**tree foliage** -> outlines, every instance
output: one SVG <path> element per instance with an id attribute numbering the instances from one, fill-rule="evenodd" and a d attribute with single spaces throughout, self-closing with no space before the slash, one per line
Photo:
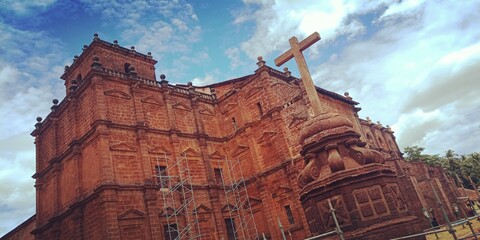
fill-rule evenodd
<path id="1" fill-rule="evenodd" d="M 410 161 L 420 161 L 430 166 L 440 166 L 451 176 L 455 178 L 455 175 L 459 176 L 466 187 L 472 188 L 468 178 L 469 176 L 478 187 L 480 180 L 480 153 L 476 152 L 469 154 L 463 155 L 459 155 L 452 150 L 448 149 L 442 157 L 438 154 L 432 155 L 423 153 L 425 148 L 417 146 L 410 146 L 405 148 L 404 149 L 404 156 L 405 160 Z"/>

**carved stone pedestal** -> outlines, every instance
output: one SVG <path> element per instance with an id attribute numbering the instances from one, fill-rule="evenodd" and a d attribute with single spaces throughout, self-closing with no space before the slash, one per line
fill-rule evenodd
<path id="1" fill-rule="evenodd" d="M 354 130 L 351 122 L 342 115 L 323 114 L 315 117 L 306 123 L 301 139 L 303 147 L 301 153 L 305 159 L 305 167 L 299 175 L 298 183 L 301 188 L 300 197 L 312 235 L 321 234 L 335 229 L 335 224 L 329 207 L 328 200 L 332 203 L 338 221 L 346 239 L 388 239 L 416 233 L 423 231 L 418 223 L 423 219 L 419 219 L 410 212 L 401 193 L 397 177 L 394 171 L 385 164 L 385 158 L 380 152 L 365 148 L 365 143 L 360 140 L 360 135 Z M 332 239 L 338 239 L 338 236 L 331 236 Z M 423 236 L 416 239 L 425 239 Z"/>

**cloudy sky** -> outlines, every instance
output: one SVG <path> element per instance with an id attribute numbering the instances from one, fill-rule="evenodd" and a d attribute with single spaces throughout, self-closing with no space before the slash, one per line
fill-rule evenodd
<path id="1" fill-rule="evenodd" d="M 447 148 L 461 154 L 480 151 L 480 34 L 480 1 L 424 1 L 418 0 L 386 1 L 288 1 L 253 0 L 235 1 L 171 1 L 83 0 L 67 1 L 45 0 L 2 0 L 0 4 L 0 197 L 0 237 L 33 214 L 35 199 L 32 176 L 34 172 L 34 149 L 33 138 L 29 136 L 37 116 L 46 117 L 53 98 L 63 99 L 65 89 L 60 78 L 64 65 L 71 65 L 73 56 L 80 54 L 82 46 L 91 42 L 96 31 L 102 39 L 112 42 L 116 40 L 125 47 L 135 46 L 137 51 L 144 52 L 150 51 L 157 60 L 157 75 L 166 74 L 168 80 L 175 83 L 192 82 L 197 85 L 205 85 L 250 74 L 256 69 L 256 57 L 262 55 L 269 66 L 274 66 L 273 60 L 289 47 L 288 39 L 295 34 L 300 40 L 317 30 L 323 39 L 305 52 L 314 81 L 319 86 L 342 94 L 347 91 L 363 108 L 360 115 L 393 127 L 401 147 L 416 145 L 425 147 L 427 152 L 443 154 Z M 295 65 L 292 61 L 286 64 L 298 77 Z"/>

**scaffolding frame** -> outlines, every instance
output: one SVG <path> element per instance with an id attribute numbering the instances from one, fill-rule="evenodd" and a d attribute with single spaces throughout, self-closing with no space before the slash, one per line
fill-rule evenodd
<path id="1" fill-rule="evenodd" d="M 201 234 L 200 227 L 196 209 L 197 209 L 197 205 L 195 201 L 194 192 L 192 182 L 192 178 L 186 153 L 184 153 L 178 158 L 174 157 L 171 161 L 165 152 L 163 157 L 165 164 L 165 170 L 161 171 L 158 169 L 155 175 L 156 179 L 156 183 L 159 189 L 162 194 L 164 213 L 167 225 L 167 229 L 169 238 L 177 240 L 188 239 L 201 239 Z M 161 157 L 157 157 L 157 167 L 161 166 L 160 161 Z M 173 160 L 173 164 L 168 164 Z"/>
<path id="2" fill-rule="evenodd" d="M 225 195 L 225 201 L 227 205 L 230 218 L 233 229 L 234 238 L 241 240 L 260 239 L 254 218 L 245 182 L 245 180 L 239 159 L 231 160 L 225 158 L 224 161 L 226 165 L 227 173 L 225 175 L 223 170 L 221 171 L 222 183 Z M 236 226 L 234 219 L 238 219 L 240 223 Z"/>

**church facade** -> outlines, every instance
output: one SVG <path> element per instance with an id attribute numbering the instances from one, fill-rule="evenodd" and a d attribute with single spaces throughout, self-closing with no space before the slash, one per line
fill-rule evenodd
<path id="1" fill-rule="evenodd" d="M 301 239 L 335 229 L 332 222 L 309 215 L 308 199 L 317 199 L 318 195 L 302 197 L 311 179 L 305 176 L 310 151 L 303 142 L 308 141 L 309 104 L 303 83 L 286 69 L 282 72 L 268 67 L 260 56 L 254 74 L 206 86 L 172 85 L 163 74 L 158 81 L 155 75 L 155 61 L 152 56 L 119 46 L 117 42 L 109 43 L 95 35 L 93 42 L 66 68 L 62 78 L 65 82 L 66 96 L 62 101 L 54 101 L 51 113 L 43 120 L 39 118 L 32 134 L 35 138 L 36 152 L 36 213 L 32 235 L 33 239 L 173 239 L 177 237 L 184 239 Z M 348 94 L 340 95 L 315 86 L 316 93 L 324 111 L 342 117 L 358 136 L 358 146 L 373 151 L 383 160 L 372 165 L 378 164 L 393 182 L 386 181 L 384 186 L 366 177 L 361 186 L 365 193 L 355 189 L 344 198 L 350 203 L 336 206 L 340 224 L 360 239 L 367 236 L 364 232 L 379 233 L 389 228 L 384 224 L 364 226 L 369 221 L 394 217 L 401 223 L 417 224 L 409 232 L 420 231 L 430 226 L 421 208 L 433 208 L 440 222 L 444 221 L 430 188 L 433 183 L 446 207 L 450 218 L 455 218 L 451 205 L 456 202 L 454 186 L 442 170 L 403 161 L 391 128 L 358 117 L 358 104 Z M 14 239 L 14 233 L 4 239 Z M 358 166 L 346 164 L 347 169 Z M 335 171 L 328 170 L 331 176 Z"/>

